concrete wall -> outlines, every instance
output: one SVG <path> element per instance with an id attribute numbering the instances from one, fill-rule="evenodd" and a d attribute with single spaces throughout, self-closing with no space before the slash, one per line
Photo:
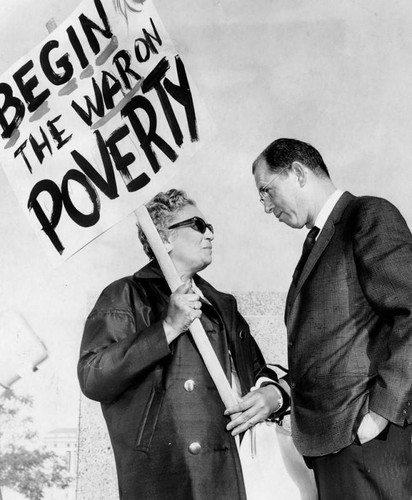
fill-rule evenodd
<path id="1" fill-rule="evenodd" d="M 82 397 L 80 407 L 79 452 L 78 485 L 77 500 L 113 500 L 118 499 L 116 474 L 112 450 L 99 404 Z M 238 300 L 239 308 L 250 324 L 252 332 L 266 358 L 267 363 L 276 363 L 286 366 L 286 337 L 283 317 L 285 294 L 266 292 L 243 292 L 234 294 Z"/>

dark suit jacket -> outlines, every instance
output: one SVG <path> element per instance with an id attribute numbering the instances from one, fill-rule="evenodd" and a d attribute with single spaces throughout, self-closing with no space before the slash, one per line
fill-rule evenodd
<path id="1" fill-rule="evenodd" d="M 87 397 L 101 402 L 113 447 L 118 475 L 120 498 L 125 500 L 208 499 L 246 498 L 237 448 L 234 438 L 224 429 L 229 419 L 223 415 L 225 408 L 190 334 L 182 334 L 168 346 L 162 324 L 167 311 L 170 291 L 159 269 L 152 262 L 134 275 L 114 282 L 105 289 L 87 319 L 82 342 L 78 371 L 81 388 Z M 228 347 L 236 366 L 243 393 L 247 393 L 261 374 L 276 379 L 276 374 L 265 367 L 264 359 L 249 330 L 247 323 L 239 313 L 233 296 L 219 292 L 197 275 L 194 280 L 214 307 L 203 305 L 202 322 L 227 376 L 231 375 Z"/>
<path id="2" fill-rule="evenodd" d="M 330 453 L 349 445 L 355 439 L 360 420 L 371 409 L 399 426 L 411 423 L 412 382 L 412 236 L 399 211 L 386 200 L 373 197 L 356 197 L 345 191 L 331 213 L 310 255 L 296 286 L 292 285 L 288 295 L 285 314 L 288 334 L 289 380 L 292 392 L 292 432 L 296 446 L 305 456 L 317 456 Z"/>

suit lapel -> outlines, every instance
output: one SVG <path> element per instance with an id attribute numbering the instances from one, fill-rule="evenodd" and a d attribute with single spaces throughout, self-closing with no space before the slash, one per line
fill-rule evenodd
<path id="1" fill-rule="evenodd" d="M 286 323 L 295 300 L 298 294 L 310 273 L 330 241 L 335 231 L 335 225 L 328 220 L 320 234 L 303 268 L 298 281 L 296 284 L 292 281 L 287 296 L 285 312 L 285 323 Z"/>
<path id="2" fill-rule="evenodd" d="M 335 223 L 329 218 L 319 236 L 307 260 L 297 283 L 296 282 L 296 286 L 294 295 L 296 296 L 299 292 L 302 286 L 305 282 L 313 268 L 332 238 L 335 231 Z"/>
<path id="3" fill-rule="evenodd" d="M 348 192 L 344 192 L 333 209 L 324 226 L 306 262 L 298 281 L 295 285 L 292 283 L 288 293 L 285 312 L 285 322 L 286 324 L 290 314 L 295 300 L 304 284 L 308 278 L 312 270 L 318 261 L 331 240 L 335 232 L 335 226 L 340 220 L 347 206 L 355 197 Z"/>

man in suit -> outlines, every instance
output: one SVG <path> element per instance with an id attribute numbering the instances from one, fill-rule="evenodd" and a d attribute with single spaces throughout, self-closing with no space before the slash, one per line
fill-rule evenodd
<path id="1" fill-rule="evenodd" d="M 288 336 L 289 384 L 292 397 L 292 434 L 296 445 L 314 471 L 321 500 L 362 500 L 387 499 L 406 500 L 412 498 L 411 478 L 412 390 L 412 237 L 405 221 L 397 209 L 386 200 L 367 196 L 357 197 L 335 188 L 320 153 L 309 144 L 293 139 L 278 139 L 269 145 L 254 162 L 253 171 L 257 188 L 266 213 L 293 228 L 306 228 L 310 230 L 288 294 L 285 315 Z"/>

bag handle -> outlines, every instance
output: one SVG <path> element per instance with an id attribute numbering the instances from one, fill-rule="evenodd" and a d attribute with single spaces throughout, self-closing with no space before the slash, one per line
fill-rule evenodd
<path id="1" fill-rule="evenodd" d="M 283 423 L 284 417 L 291 414 L 291 409 L 284 411 L 281 416 L 274 418 L 273 421 L 277 423 L 279 426 L 283 426 Z M 281 365 L 280 364 L 268 363 L 267 362 L 267 366 L 275 367 L 281 370 L 285 373 L 288 374 L 289 372 L 289 370 Z"/>

